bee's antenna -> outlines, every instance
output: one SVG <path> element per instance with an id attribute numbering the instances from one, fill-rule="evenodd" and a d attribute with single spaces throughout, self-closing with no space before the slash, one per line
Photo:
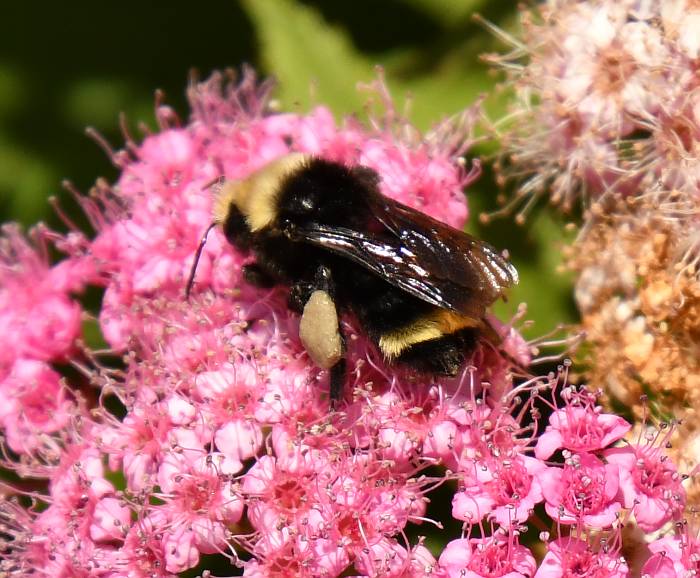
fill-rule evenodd
<path id="1" fill-rule="evenodd" d="M 192 288 L 194 284 L 194 280 L 197 266 L 206 242 L 208 235 L 212 229 L 216 226 L 216 223 L 212 223 L 206 230 L 202 237 L 200 241 L 197 249 L 192 267 L 188 280 L 186 288 L 186 299 L 189 299 Z"/>

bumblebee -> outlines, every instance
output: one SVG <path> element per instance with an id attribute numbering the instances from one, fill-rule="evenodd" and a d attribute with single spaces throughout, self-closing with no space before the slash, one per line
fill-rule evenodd
<path id="1" fill-rule="evenodd" d="M 364 166 L 347 166 L 298 152 L 276 159 L 243 180 L 221 182 L 215 194 L 213 226 L 220 225 L 228 241 L 238 249 L 254 256 L 254 261 L 245 267 L 244 276 L 250 282 L 267 288 L 281 283 L 289 287 L 289 307 L 301 314 L 300 337 L 313 362 L 330 371 L 330 395 L 333 405 L 342 397 L 345 377 L 344 340 L 338 319 L 339 311 L 352 313 L 389 362 L 405 364 L 421 372 L 454 377 L 477 346 L 479 336 L 495 334 L 484 318 L 487 307 L 519 280 L 515 268 L 490 245 L 381 194 L 378 173 Z M 188 294 L 193 282 L 194 270 L 188 283 Z"/>

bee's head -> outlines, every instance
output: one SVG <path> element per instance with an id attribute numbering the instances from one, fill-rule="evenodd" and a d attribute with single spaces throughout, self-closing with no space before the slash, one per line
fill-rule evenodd
<path id="1" fill-rule="evenodd" d="M 280 212 L 278 204 L 280 185 L 284 178 L 308 161 L 309 156 L 301 153 L 292 153 L 276 160 L 264 166 L 244 179 L 227 181 L 223 182 L 216 193 L 214 204 L 214 222 L 224 226 L 233 213 L 237 213 L 243 217 L 250 232 L 255 233 L 267 227 L 276 228 L 280 227 Z"/>
<path id="2" fill-rule="evenodd" d="M 306 158 L 302 164 L 296 166 L 294 171 L 287 174 L 275 203 L 277 213 L 276 224 L 279 230 L 292 238 L 296 228 L 303 228 L 308 225 L 349 226 L 356 220 L 360 222 L 366 221 L 367 197 L 376 186 L 378 178 L 374 172 L 363 167 L 349 167 L 345 164 L 316 157 Z"/>

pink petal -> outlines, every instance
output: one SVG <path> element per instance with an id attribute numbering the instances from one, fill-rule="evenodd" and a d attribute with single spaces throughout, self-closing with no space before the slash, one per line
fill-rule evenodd
<path id="1" fill-rule="evenodd" d="M 617 519 L 617 515 L 621 509 L 621 504 L 617 502 L 610 504 L 601 511 L 595 514 L 583 515 L 583 523 L 593 528 L 602 529 L 610 527 L 615 521 Z"/>
<path id="2" fill-rule="evenodd" d="M 495 503 L 493 499 L 485 494 L 481 493 L 477 493 L 471 494 L 463 491 L 458 493 L 453 497 L 452 506 L 452 516 L 457 519 L 465 521 L 472 524 L 475 524 L 492 512 Z"/>
<path id="3" fill-rule="evenodd" d="M 263 439 L 261 430 L 257 425 L 247 421 L 237 420 L 228 423 L 219 429 L 215 435 L 215 443 L 218 449 L 225 455 L 234 461 L 239 463 L 255 455 L 261 447 Z"/>
<path id="4" fill-rule="evenodd" d="M 129 508 L 124 505 L 121 501 L 115 498 L 103 498 L 96 504 L 93 516 L 93 520 L 90 526 L 90 537 L 96 542 L 106 542 L 118 540 L 122 540 L 130 526 L 130 519 L 131 513 Z"/>
<path id="5" fill-rule="evenodd" d="M 165 553 L 166 570 L 175 573 L 182 572 L 191 568 L 198 564 L 199 560 L 199 552 L 196 547 L 194 533 L 190 530 L 180 529 L 174 532 L 166 534 L 163 541 L 163 545 Z"/>
<path id="6" fill-rule="evenodd" d="M 439 457 L 449 461 L 454 458 L 455 450 L 455 444 L 458 437 L 458 431 L 457 426 L 452 420 L 446 420 L 437 423 L 432 427 L 424 442 L 423 451 L 424 455 L 434 457 Z"/>
<path id="7" fill-rule="evenodd" d="M 467 566 L 472 556 L 472 545 L 468 539 L 457 539 L 448 543 L 439 558 L 439 565 L 453 575 L 457 576 L 460 571 Z"/>
<path id="8" fill-rule="evenodd" d="M 177 395 L 173 395 L 168 398 L 166 402 L 167 411 L 170 418 L 171 422 L 177 425 L 186 425 L 190 423 L 196 414 L 196 409 L 194 405 L 182 397 Z"/>
<path id="9" fill-rule="evenodd" d="M 553 430 L 546 431 L 540 435 L 535 448 L 535 455 L 537 459 L 544 460 L 548 459 L 556 450 L 563 447 L 563 440 L 559 430 L 551 429 Z"/>
<path id="10" fill-rule="evenodd" d="M 642 576 L 648 576 L 654 578 L 680 578 L 678 574 L 675 570 L 673 561 L 663 554 L 655 554 L 649 558 L 642 568 Z"/>
<path id="11" fill-rule="evenodd" d="M 672 518 L 673 513 L 667 501 L 661 498 L 653 498 L 640 493 L 637 497 L 637 502 L 633 508 L 635 519 L 640 528 L 645 532 L 652 532 L 658 530 L 668 521 Z"/>
<path id="12" fill-rule="evenodd" d="M 564 574 L 560 557 L 553 552 L 549 551 L 545 556 L 533 578 L 563 578 Z"/>

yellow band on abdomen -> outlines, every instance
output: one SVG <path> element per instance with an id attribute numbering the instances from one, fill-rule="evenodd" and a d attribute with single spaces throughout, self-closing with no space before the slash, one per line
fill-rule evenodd
<path id="1" fill-rule="evenodd" d="M 475 319 L 442 309 L 436 309 L 431 314 L 405 326 L 382 335 L 379 340 L 379 346 L 385 356 L 390 360 L 397 357 L 410 347 L 423 342 L 439 338 L 466 328 L 477 327 L 482 324 L 481 320 Z"/>

